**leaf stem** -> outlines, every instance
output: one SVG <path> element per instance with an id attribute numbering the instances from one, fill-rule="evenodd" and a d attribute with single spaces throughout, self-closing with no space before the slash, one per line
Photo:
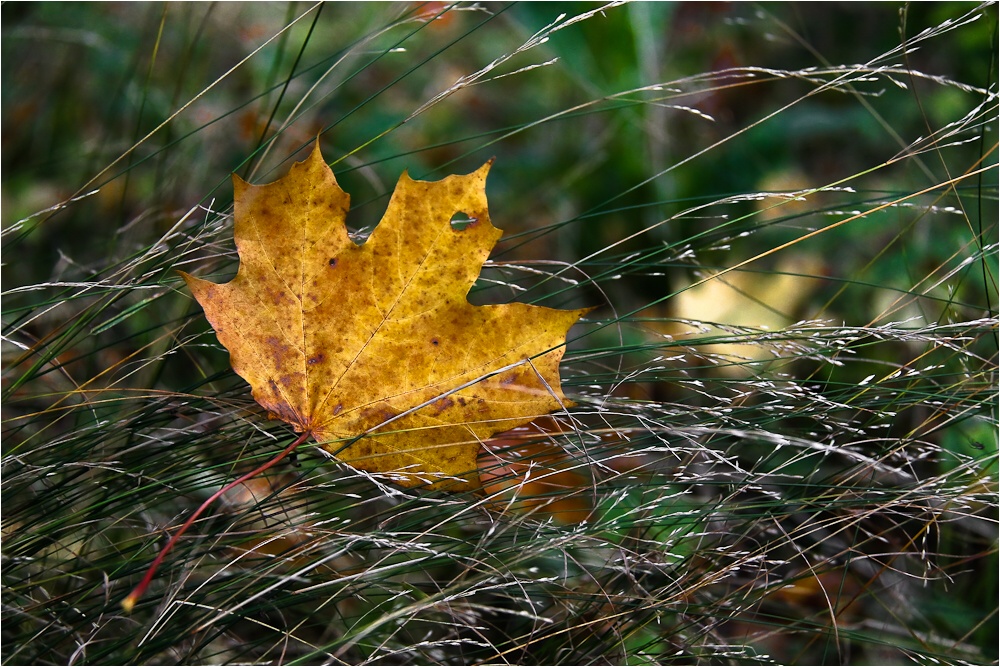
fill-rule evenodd
<path id="1" fill-rule="evenodd" d="M 174 535 L 153 561 L 141 581 L 121 603 L 122 608 L 129 613 L 150 584 L 158 567 L 179 539 L 202 513 L 223 494 L 242 483 L 266 471 L 284 459 L 297 449 L 309 436 L 311 432 L 307 431 L 302 434 L 279 454 L 257 468 L 223 487 L 207 499 L 188 519 Z"/>

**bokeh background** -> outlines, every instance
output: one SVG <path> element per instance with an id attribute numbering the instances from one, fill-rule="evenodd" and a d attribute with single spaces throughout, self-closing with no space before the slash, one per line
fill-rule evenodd
<path id="1" fill-rule="evenodd" d="M 11 664 L 310 662 L 574 664 L 980 662 L 997 661 L 996 364 L 997 356 L 996 5 L 963 3 L 325 3 L 40 3 L 2 5 L 2 78 L 4 659 Z M 353 205 L 347 222 L 359 241 L 376 225 L 400 172 L 428 180 L 471 171 L 495 156 L 488 187 L 493 222 L 506 233 L 470 299 L 480 302 L 519 300 L 559 307 L 597 306 L 571 339 L 563 381 L 582 406 L 570 430 L 593 438 L 582 464 L 565 426 L 539 425 L 488 491 L 522 496 L 493 519 L 539 536 L 539 565 L 518 560 L 524 534 L 503 545 L 473 544 L 481 526 L 454 519 L 434 567 L 415 565 L 408 535 L 444 520 L 441 513 L 477 500 L 397 496 L 308 452 L 302 466 L 230 503 L 238 518 L 203 525 L 146 605 L 127 618 L 116 608 L 172 526 L 248 457 L 264 457 L 287 432 L 258 412 L 175 272 L 179 269 L 222 280 L 234 273 L 230 173 L 258 183 L 278 178 L 318 140 Z M 460 578 L 454 552 L 475 560 L 485 553 L 526 592 L 498 601 L 481 578 L 461 596 L 429 600 Z M 341 548 L 351 558 L 326 580 L 355 571 L 359 587 L 294 596 L 295 580 L 278 568 L 331 559 Z M 297 534 L 317 518 L 347 522 L 338 534 Z M 549 487 L 524 484 L 532 458 L 552 474 Z M 375 540 L 363 550 L 338 543 L 350 529 Z M 414 516 L 399 534 L 371 517 Z M 398 589 L 376 591 L 385 562 Z M 753 554 L 728 570 L 726 549 Z M 622 574 L 637 553 L 647 574 Z M 330 499 L 378 495 L 374 506 Z M 259 536 L 281 536 L 265 558 Z"/>

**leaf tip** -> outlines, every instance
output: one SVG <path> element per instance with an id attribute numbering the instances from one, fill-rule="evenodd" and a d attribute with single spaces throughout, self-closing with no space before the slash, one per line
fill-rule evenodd
<path id="1" fill-rule="evenodd" d="M 318 135 L 313 145 L 313 147 L 306 161 L 313 161 L 318 160 L 324 164 L 324 166 L 327 166 L 325 161 L 323 158 L 320 145 L 320 139 Z"/>
<path id="2" fill-rule="evenodd" d="M 194 291 L 199 284 L 205 281 L 184 271 L 178 269 L 177 273 L 182 277 L 189 289 Z"/>
<path id="3" fill-rule="evenodd" d="M 488 173 L 496 160 L 496 156 L 493 156 L 486 161 L 475 173 L 482 173 L 484 178 Z"/>

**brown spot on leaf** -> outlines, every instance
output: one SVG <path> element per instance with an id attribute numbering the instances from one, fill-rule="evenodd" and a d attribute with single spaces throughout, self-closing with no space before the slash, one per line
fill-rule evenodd
<path id="1" fill-rule="evenodd" d="M 455 402 L 452 398 L 448 397 L 444 397 L 435 401 L 432 405 L 435 411 L 435 413 L 439 415 L 450 407 L 454 406 Z"/>
<path id="2" fill-rule="evenodd" d="M 360 414 L 360 421 L 365 424 L 365 428 L 372 428 L 384 423 L 397 416 L 399 414 L 384 405 L 378 405 L 363 409 Z"/>

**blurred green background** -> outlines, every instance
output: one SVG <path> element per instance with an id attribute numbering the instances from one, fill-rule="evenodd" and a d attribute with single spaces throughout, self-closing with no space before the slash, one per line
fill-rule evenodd
<path id="1" fill-rule="evenodd" d="M 813 188 L 844 181 L 864 193 L 852 203 L 930 185 L 948 175 L 938 156 L 920 155 L 877 169 L 917 138 L 960 119 L 976 102 L 976 93 L 903 74 L 843 85 L 835 92 L 803 96 L 812 87 L 791 76 L 769 77 L 766 73 L 865 62 L 906 68 L 985 89 L 994 81 L 989 48 L 992 26 L 986 17 L 908 54 L 890 52 L 901 38 L 974 10 L 965 4 L 818 4 L 640 3 L 617 7 L 555 33 L 543 44 L 509 59 L 484 79 L 555 60 L 551 65 L 470 86 L 412 117 L 433 96 L 518 46 L 561 14 L 577 15 L 599 6 L 555 3 L 481 6 L 380 31 L 396 17 L 441 13 L 446 5 L 322 5 L 277 36 L 307 5 L 225 3 L 208 5 L 42 3 L 4 6 L 3 195 L 5 225 L 87 191 L 98 191 L 67 210 L 34 218 L 18 236 L 18 253 L 33 253 L 5 283 L 25 284 L 82 275 L 149 243 L 195 204 L 223 212 L 231 201 L 229 172 L 271 181 L 318 135 L 353 203 L 351 223 L 359 229 L 373 226 L 400 171 L 427 178 L 473 169 L 493 155 L 499 159 L 489 181 L 497 222 L 512 239 L 526 232 L 535 244 L 512 243 L 519 255 L 576 262 L 614 244 L 621 255 L 657 243 L 678 244 L 700 233 L 716 239 L 732 234 L 710 217 L 660 222 L 680 209 L 728 195 Z M 910 289 L 915 274 L 946 261 L 953 246 L 920 229 L 882 221 L 892 210 L 794 247 L 816 273 L 841 275 L 887 288 Z M 716 252 L 711 259 L 724 267 L 800 235 L 791 221 L 769 226 L 750 220 L 742 226 L 756 230 L 738 252 Z M 664 281 L 638 278 L 613 284 L 618 308 L 640 307 L 665 295 Z M 825 313 L 867 324 L 881 307 L 846 293 Z M 981 281 L 962 280 L 955 302 L 983 303 Z M 803 206 L 808 221 L 843 202 L 818 195 Z M 947 158 L 969 166 L 982 147 L 973 141 Z M 970 219 L 976 219 L 982 199 L 972 196 L 961 203 Z M 692 278 L 686 269 L 668 277 L 674 290 Z M 662 82 L 677 82 L 676 92 L 638 89 Z M 754 209 L 748 201 L 724 211 L 732 218 Z M 965 239 L 970 231 L 957 219 L 952 233 Z M 775 268 L 773 257 L 753 268 Z M 639 239 L 622 240 L 651 226 Z M 555 225 L 559 231 L 529 235 Z"/>

